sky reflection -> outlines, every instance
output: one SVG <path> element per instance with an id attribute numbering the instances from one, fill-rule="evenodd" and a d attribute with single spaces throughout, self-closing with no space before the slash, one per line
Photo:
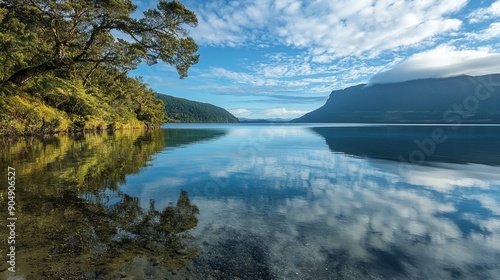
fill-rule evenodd
<path id="1" fill-rule="evenodd" d="M 192 233 L 203 244 L 202 253 L 195 263 L 199 269 L 218 270 L 233 276 L 255 275 L 294 279 L 325 279 L 330 278 L 359 279 L 398 278 L 421 279 L 500 279 L 500 167 L 476 163 L 430 162 L 425 165 L 412 165 L 408 172 L 402 172 L 398 161 L 384 160 L 338 150 L 334 151 L 328 141 L 304 127 L 278 126 L 242 127 L 228 129 L 224 137 L 159 154 L 148 171 L 129 177 L 122 189 L 145 200 L 155 197 L 159 207 L 163 207 L 160 197 L 171 197 L 184 188 L 200 210 L 199 223 Z"/>

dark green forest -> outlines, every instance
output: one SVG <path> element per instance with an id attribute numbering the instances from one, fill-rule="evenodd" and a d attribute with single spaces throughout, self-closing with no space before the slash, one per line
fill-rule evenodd
<path id="1" fill-rule="evenodd" d="M 177 98 L 169 95 L 159 94 L 158 98 L 166 104 L 165 109 L 166 121 L 169 122 L 200 123 L 236 123 L 240 121 L 233 115 L 224 109 L 213 105 L 212 104 L 197 102 L 181 98 Z"/>
<path id="2" fill-rule="evenodd" d="M 157 98 L 157 93 L 151 89 L 139 78 L 128 77 L 128 73 L 142 63 L 149 65 L 162 61 L 176 68 L 180 78 L 186 77 L 189 67 L 198 62 L 197 45 L 188 33 L 186 27 L 197 27 L 197 16 L 178 2 L 160 0 L 156 8 L 145 11 L 140 19 L 130 15 L 138 8 L 129 0 L 0 0 L 0 135 L 44 134 L 57 132 L 130 128 L 157 126 L 165 121 L 164 103 Z"/>

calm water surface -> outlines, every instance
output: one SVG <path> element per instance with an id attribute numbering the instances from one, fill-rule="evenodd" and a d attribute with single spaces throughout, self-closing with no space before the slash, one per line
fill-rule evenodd
<path id="1" fill-rule="evenodd" d="M 126 276 L 138 279 L 460 279 L 500 279 L 500 126 L 476 126 L 448 127 L 439 126 L 330 125 L 194 125 L 170 125 L 153 132 L 117 132 L 112 135 L 91 134 L 74 137 L 61 136 L 53 139 L 20 141 L 6 144 L 0 159 L 2 171 L 13 165 L 18 172 L 16 199 L 18 205 L 17 256 L 17 274 L 32 279 L 119 279 Z M 4 262 L 0 274 L 9 276 Z M 2 209 L 6 208 L 6 198 L 3 192 Z"/>

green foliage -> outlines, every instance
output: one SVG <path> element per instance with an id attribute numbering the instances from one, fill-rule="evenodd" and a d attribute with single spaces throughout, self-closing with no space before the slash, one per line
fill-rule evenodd
<path id="1" fill-rule="evenodd" d="M 181 79 L 186 77 L 189 67 L 198 62 L 197 45 L 189 35 L 184 26 L 196 27 L 197 23 L 196 15 L 177 1 L 160 0 L 157 8 L 145 11 L 143 18 L 131 18 L 136 6 L 129 0 L 79 1 L 67 0 L 0 0 L 0 125 L 0 134 L 34 134 L 73 130 L 86 130 L 146 126 L 157 126 L 165 120 L 163 110 L 164 104 L 156 98 L 157 94 L 138 79 L 128 77 L 127 73 L 143 61 L 150 65 L 161 60 L 175 67 Z M 125 35 L 129 40 L 115 38 L 111 33 Z"/>
<path id="2" fill-rule="evenodd" d="M 210 104 L 192 101 L 186 99 L 173 97 L 168 95 L 159 94 L 157 97 L 165 103 L 165 113 L 167 122 L 207 123 L 235 123 L 239 122 L 237 118 L 224 109 Z"/>
<path id="3" fill-rule="evenodd" d="M 0 135 L 41 134 L 69 131 L 116 129 L 149 126 L 159 126 L 164 121 L 163 103 L 156 97 L 156 93 L 139 80 L 124 76 L 106 84 L 86 88 L 71 81 L 47 75 L 43 75 L 26 84 L 22 91 L 14 87 L 15 95 L 11 94 L 7 86 L 0 100 Z"/>
<path id="4" fill-rule="evenodd" d="M 42 103 L 37 99 L 27 94 L 23 93 L 15 96 L 8 96 L 0 99 L 0 135 L 34 134 L 43 134 L 70 128 L 69 127 L 69 117 L 63 112 L 58 111 Z"/>
<path id="5" fill-rule="evenodd" d="M 76 67 L 97 67 L 101 66 L 115 68 L 125 72 L 135 68 L 142 61 L 146 61 L 149 65 L 154 64 L 161 60 L 175 66 L 181 78 L 186 77 L 190 65 L 197 63 L 199 57 L 196 53 L 198 47 L 187 31 L 184 26 L 196 27 L 197 23 L 196 15 L 177 1 L 172 2 L 161 0 L 156 9 L 151 9 L 145 12 L 142 18 L 137 19 L 130 16 L 137 7 L 129 0 L 81 1 L 65 0 L 61 1 L 47 0 L 5 0 L 0 3 L 2 21 L 0 29 L 1 48 L 4 58 L 0 61 L 6 63 L 3 70 L 2 80 L 20 85 L 37 76 L 49 71 L 65 72 Z M 116 39 L 112 36 L 111 31 L 130 36 L 131 40 Z"/>

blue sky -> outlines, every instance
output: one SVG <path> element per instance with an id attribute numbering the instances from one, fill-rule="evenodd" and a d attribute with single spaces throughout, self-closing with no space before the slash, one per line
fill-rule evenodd
<path id="1" fill-rule="evenodd" d="M 183 0 L 183 4 L 197 14 L 199 23 L 197 28 L 190 30 L 190 34 L 199 45 L 200 62 L 190 68 L 187 79 L 179 79 L 175 68 L 163 63 L 152 66 L 141 66 L 131 72 L 131 76 L 142 76 L 144 81 L 158 92 L 202 102 L 206 102 L 223 107 L 238 117 L 249 118 L 293 118 L 298 117 L 323 105 L 332 91 L 361 83 L 384 83 L 431 77 L 445 77 L 463 74 L 478 75 L 500 72 L 500 0 L 415 0 L 411 1 L 395 0 L 243 0 L 239 1 L 215 0 Z M 133 1 L 142 10 L 156 6 L 157 0 Z"/>

